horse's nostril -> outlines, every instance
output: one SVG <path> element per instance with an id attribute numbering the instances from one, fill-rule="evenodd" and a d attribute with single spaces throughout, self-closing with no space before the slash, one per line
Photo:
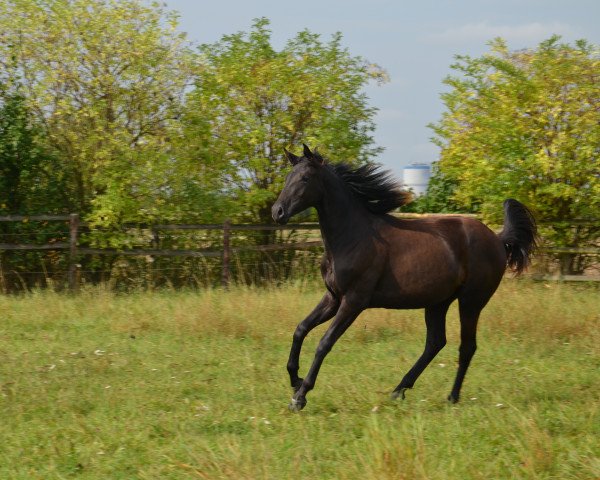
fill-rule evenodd
<path id="1" fill-rule="evenodd" d="M 283 206 L 279 205 L 281 206 L 274 206 L 272 210 L 272 215 L 274 220 L 277 222 L 281 221 L 285 216 L 285 212 Z"/>

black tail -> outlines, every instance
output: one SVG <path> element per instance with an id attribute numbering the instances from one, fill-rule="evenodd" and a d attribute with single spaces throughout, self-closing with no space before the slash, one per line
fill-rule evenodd
<path id="1" fill-rule="evenodd" d="M 530 255 L 536 246 L 537 240 L 537 228 L 535 220 L 530 210 L 521 203 L 513 199 L 507 199 L 504 203 L 504 226 L 499 235 L 500 239 L 504 243 L 507 253 L 507 264 L 516 274 L 520 274 L 528 265 L 530 261 Z"/>

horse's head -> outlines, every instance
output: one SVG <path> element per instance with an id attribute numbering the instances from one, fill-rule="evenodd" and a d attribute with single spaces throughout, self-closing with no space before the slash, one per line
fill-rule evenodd
<path id="1" fill-rule="evenodd" d="M 320 154 L 315 151 L 311 152 L 308 146 L 304 145 L 303 155 L 299 157 L 291 153 L 284 149 L 286 157 L 293 166 L 292 170 L 287 176 L 284 187 L 272 208 L 272 216 L 275 221 L 280 224 L 286 224 L 290 217 L 312 206 L 316 206 L 322 195 L 323 187 L 320 174 L 324 165 L 324 161 Z"/>

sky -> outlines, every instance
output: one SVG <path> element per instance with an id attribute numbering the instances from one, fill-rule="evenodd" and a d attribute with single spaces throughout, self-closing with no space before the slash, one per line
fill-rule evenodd
<path id="1" fill-rule="evenodd" d="M 433 133 L 426 125 L 440 120 L 444 107 L 439 95 L 446 90 L 442 80 L 450 74 L 455 55 L 479 56 L 489 50 L 487 43 L 495 37 L 503 37 L 511 49 L 535 48 L 539 43 L 554 34 L 561 35 L 564 41 L 571 43 L 582 38 L 600 46 L 600 0 L 412 0 L 297 0 L 166 0 L 167 8 L 180 12 L 180 28 L 193 43 L 212 43 L 220 40 L 223 35 L 250 30 L 254 18 L 269 18 L 273 46 L 279 49 L 298 32 L 307 29 L 328 41 L 335 32 L 342 32 L 344 45 L 352 55 L 360 56 L 384 68 L 390 76 L 390 81 L 382 86 L 370 85 L 365 90 L 370 100 L 369 104 L 377 108 L 375 143 L 386 150 L 376 159 L 401 179 L 403 166 L 413 163 L 430 163 L 438 159 L 439 149 L 429 141 Z"/>

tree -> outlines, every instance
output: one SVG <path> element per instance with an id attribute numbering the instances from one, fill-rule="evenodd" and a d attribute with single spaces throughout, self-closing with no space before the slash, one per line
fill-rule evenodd
<path id="1" fill-rule="evenodd" d="M 193 146 L 205 164 L 218 169 L 222 189 L 237 205 L 237 218 L 265 223 L 271 221 L 270 207 L 282 185 L 288 168 L 283 152 L 284 146 L 295 150 L 304 142 L 321 149 L 325 154 L 354 163 L 367 161 L 381 150 L 373 146 L 374 109 L 367 105 L 367 97 L 361 90 L 369 80 L 385 81 L 385 74 L 381 68 L 349 53 L 341 44 L 342 36 L 338 33 L 327 43 L 323 43 L 318 35 L 305 31 L 299 33 L 278 52 L 271 46 L 267 18 L 256 19 L 250 32 L 224 36 L 218 43 L 200 46 L 201 68 L 193 90 L 189 95 L 186 120 L 188 145 Z"/>
<path id="2" fill-rule="evenodd" d="M 173 139 L 177 137 L 184 93 L 191 80 L 193 57 L 183 34 L 176 33 L 177 17 L 156 3 L 149 5 L 139 0 L 110 1 L 106 0 L 9 0 L 0 4 L 0 61 L 5 82 L 15 92 L 23 92 L 29 109 L 43 127 L 48 148 L 56 152 L 57 168 L 69 181 L 68 190 L 76 210 L 96 224 L 110 225 L 125 221 L 146 220 L 158 216 L 168 216 L 166 206 L 178 188 L 180 179 L 194 167 L 173 160 Z"/>
<path id="3" fill-rule="evenodd" d="M 65 180 L 61 173 L 54 171 L 55 157 L 43 147 L 44 140 L 42 130 L 27 109 L 25 99 L 19 95 L 1 95 L 2 90 L 0 87 L 0 213 L 8 214 L 13 213 L 29 214 L 42 213 L 64 213 L 69 211 L 69 199 L 64 190 Z"/>
<path id="4" fill-rule="evenodd" d="M 508 197 L 520 199 L 534 209 L 540 222 L 548 225 L 544 232 L 546 238 L 557 246 L 576 247 L 595 240 L 599 234 L 598 220 L 600 209 L 600 173 L 598 159 L 600 152 L 600 56 L 597 48 L 581 40 L 573 46 L 561 43 L 559 37 L 552 37 L 534 49 L 509 51 L 504 41 L 497 39 L 491 43 L 491 51 L 479 58 L 460 56 L 452 67 L 460 75 L 448 77 L 444 82 L 451 90 L 441 96 L 447 109 L 438 123 L 432 126 L 435 133 L 434 141 L 441 147 L 440 170 L 447 178 L 458 183 L 453 198 L 465 208 L 480 204 L 483 215 L 492 220 L 499 220 L 502 200 Z M 585 266 L 580 257 L 566 253 L 562 259 L 563 272 L 582 270 Z M 573 221 L 590 220 L 575 225 Z"/>

